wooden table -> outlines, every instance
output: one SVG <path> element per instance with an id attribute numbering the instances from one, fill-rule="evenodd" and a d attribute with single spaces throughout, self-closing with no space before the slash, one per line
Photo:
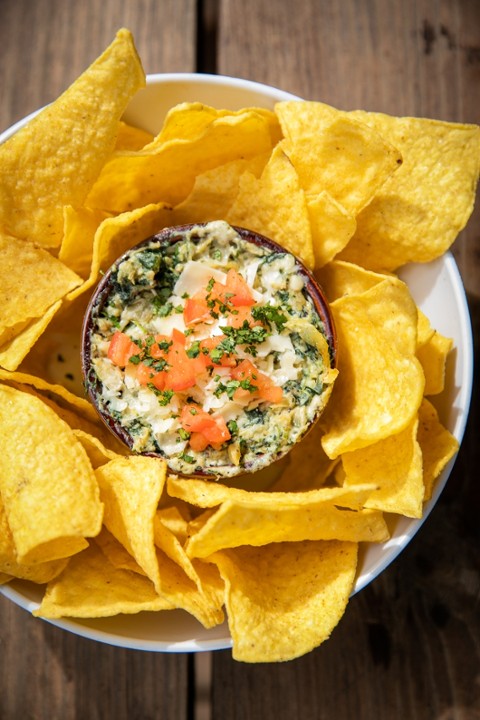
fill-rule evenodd
<path id="1" fill-rule="evenodd" d="M 130 720 L 199 718 L 265 720 L 270 718 L 347 720 L 478 720 L 480 716 L 480 677 L 479 432 L 478 371 L 468 430 L 456 466 L 439 504 L 415 539 L 392 566 L 351 601 L 346 614 L 330 641 L 303 658 L 285 664 L 249 666 L 233 662 L 227 650 L 204 655 L 169 655 L 120 649 L 83 639 L 35 619 L 2 597 L 0 601 L 0 720 Z M 0 130 L 56 97 L 109 43 L 120 25 L 132 29 L 146 72 L 213 72 L 265 82 L 310 99 L 319 99 L 345 109 L 358 107 L 400 115 L 422 115 L 457 121 L 480 123 L 480 3 L 476 0 L 299 0 L 81 0 L 0 0 Z M 477 350 L 480 334 L 480 206 L 453 249 L 469 296 Z"/>

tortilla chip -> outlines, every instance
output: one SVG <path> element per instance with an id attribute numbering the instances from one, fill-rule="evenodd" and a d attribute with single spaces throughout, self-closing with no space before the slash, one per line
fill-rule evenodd
<path id="1" fill-rule="evenodd" d="M 322 446 L 328 457 L 335 458 L 345 452 L 360 449 L 405 429 L 416 415 L 422 399 L 424 386 L 423 370 L 415 355 L 417 311 L 407 287 L 399 281 L 386 279 L 361 295 L 343 296 L 331 304 L 338 338 L 338 365 L 339 375 L 334 387 L 331 399 L 320 421 L 324 431 Z"/>
<path id="2" fill-rule="evenodd" d="M 85 452 L 68 425 L 38 398 L 5 385 L 0 385 L 0 419 L 4 448 L 0 456 L 0 489 L 8 522 L 16 549 L 18 562 L 24 564 L 50 561 L 70 556 L 86 546 L 85 537 L 97 535 L 101 527 L 103 508 L 91 465 Z"/>
<path id="3" fill-rule="evenodd" d="M 0 224 L 12 235 L 30 240 L 43 247 L 59 247 L 63 232 L 63 205 L 81 206 L 115 145 L 120 117 L 133 94 L 145 84 L 145 77 L 129 30 L 122 29 L 108 48 L 63 94 L 0 147 L 0 165 L 2 169 L 2 179 L 0 183 Z"/>
<path id="4" fill-rule="evenodd" d="M 387 179 L 396 171 L 402 162 L 402 155 L 395 146 L 374 129 L 345 113 L 332 114 L 327 120 L 321 103 L 292 101 L 276 103 L 275 109 L 285 136 L 284 149 L 298 172 L 301 186 L 307 194 L 316 194 L 326 190 L 350 215 L 356 216 L 376 195 Z"/>
<path id="5" fill-rule="evenodd" d="M 157 507 L 162 493 L 166 475 L 166 465 L 161 459 L 139 456 L 130 456 L 113 460 L 97 468 L 95 472 L 100 488 L 100 494 L 105 506 L 104 523 L 107 528 L 126 549 L 143 570 L 159 593 L 160 591 L 160 576 L 154 541 L 154 520 Z"/>
<path id="6" fill-rule="evenodd" d="M 436 408 L 425 398 L 419 409 L 418 441 L 422 450 L 423 460 L 423 479 L 425 486 L 425 502 L 431 498 L 436 481 L 447 464 L 455 455 L 458 451 L 459 445 L 457 439 L 441 424 Z"/>
<path id="7" fill-rule="evenodd" d="M 226 585 L 226 604 L 229 627 L 233 642 L 233 659 L 244 662 L 273 662 L 290 660 L 309 652 L 327 639 L 343 615 L 354 583 L 357 560 L 357 545 L 352 542 L 306 542 L 273 544 L 259 548 L 243 547 L 218 552 L 210 558 L 218 567 Z"/>
<path id="8" fill-rule="evenodd" d="M 157 594 L 151 582 L 140 574 L 127 570 L 117 568 L 110 563 L 96 543 L 92 542 L 88 548 L 71 559 L 65 570 L 55 579 L 48 584 L 44 597 L 38 609 L 33 611 L 34 616 L 52 619 L 65 617 L 89 618 L 114 616 L 120 613 L 133 614 L 143 611 L 155 611 L 173 609 L 173 605 L 164 597 Z"/>
<path id="9" fill-rule="evenodd" d="M 342 454 L 342 462 L 345 473 L 344 486 L 352 488 L 363 485 L 366 481 L 378 484 L 378 489 L 373 491 L 365 503 L 365 507 L 415 518 L 421 518 L 423 509 L 424 491 L 422 453 L 417 438 L 418 418 L 416 417 L 403 431 L 385 438 L 367 447 Z"/>
<path id="10" fill-rule="evenodd" d="M 270 152 L 272 145 L 269 123 L 263 114 L 250 109 L 224 113 L 201 106 L 207 120 L 202 131 L 188 139 L 182 137 L 162 140 L 162 133 L 154 142 L 137 152 L 115 152 L 103 167 L 101 174 L 86 201 L 87 206 L 119 213 L 152 204 L 163 202 L 169 205 L 176 205 L 183 201 L 192 190 L 196 177 L 201 173 L 240 157 L 249 158 Z"/>
<path id="11" fill-rule="evenodd" d="M 301 259 L 309 268 L 313 268 L 315 263 L 308 210 L 305 195 L 299 184 L 297 172 L 283 151 L 281 146 L 277 144 L 260 178 L 256 178 L 252 173 L 247 172 L 241 177 L 238 196 L 225 218 L 230 224 L 248 228 L 273 240 Z"/>

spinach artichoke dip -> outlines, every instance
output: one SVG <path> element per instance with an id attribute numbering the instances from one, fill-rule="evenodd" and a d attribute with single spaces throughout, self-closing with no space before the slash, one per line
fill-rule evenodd
<path id="1" fill-rule="evenodd" d="M 332 335 L 306 288 L 307 273 L 293 256 L 271 242 L 220 221 L 203 224 L 170 229 L 176 232 L 159 233 L 126 253 L 109 269 L 92 300 L 84 331 L 84 369 L 86 386 L 101 416 L 135 453 L 162 455 L 174 473 L 227 477 L 258 470 L 284 455 L 302 437 L 324 409 L 337 373 L 333 366 Z"/>

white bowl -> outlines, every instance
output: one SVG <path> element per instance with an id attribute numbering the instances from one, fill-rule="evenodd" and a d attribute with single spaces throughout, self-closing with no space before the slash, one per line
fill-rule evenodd
<path id="1" fill-rule="evenodd" d="M 461 277 L 452 255 L 448 253 L 441 258 L 428 264 L 406 266 L 400 274 L 408 284 L 415 300 L 437 330 L 454 340 L 454 349 L 448 362 L 446 388 L 437 405 L 442 421 L 461 443 L 469 410 L 473 379 L 473 345 L 469 313 Z M 110 618 L 83 620 L 68 619 L 52 621 L 54 625 L 84 637 L 122 647 L 161 652 L 192 652 L 227 648 L 232 645 L 227 622 L 210 630 L 204 629 L 195 619 L 183 611 L 176 610 L 162 613 L 141 613 L 137 615 L 121 615 Z M 159 130 L 166 112 L 175 104 L 186 101 L 199 101 L 212 106 L 233 109 L 249 106 L 272 108 L 277 101 L 300 99 L 276 88 L 240 79 L 198 74 L 148 75 L 146 88 L 137 94 L 127 109 L 125 119 L 154 133 Z M 438 480 L 431 500 L 427 503 L 422 520 L 413 520 L 402 517 L 392 521 L 392 536 L 386 543 L 365 545 L 362 551 L 354 592 L 360 591 L 386 568 L 408 544 L 432 510 L 445 485 L 454 463 L 452 459 Z M 0 589 L 5 596 L 28 611 L 36 610 L 41 598 L 41 588 L 23 581 L 14 581 Z M 4 142 L 33 116 L 28 116 L 0 135 L 0 142 Z"/>

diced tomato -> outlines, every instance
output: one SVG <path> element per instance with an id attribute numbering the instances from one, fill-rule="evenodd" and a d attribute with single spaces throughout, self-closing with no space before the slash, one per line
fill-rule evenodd
<path id="1" fill-rule="evenodd" d="M 201 432 L 206 426 L 212 422 L 211 416 L 196 404 L 192 403 L 184 404 L 180 417 L 180 423 L 185 430 L 189 432 Z"/>
<path id="2" fill-rule="evenodd" d="M 140 353 L 140 348 L 124 333 L 120 331 L 116 331 L 113 336 L 110 342 L 107 357 L 116 365 L 120 367 L 125 367 L 132 356 Z"/>
<path id="3" fill-rule="evenodd" d="M 250 306 L 254 304 L 254 300 L 250 289 L 247 283 L 239 273 L 233 269 L 229 269 L 227 275 L 225 284 L 215 281 L 191 297 L 186 300 L 184 308 L 184 320 L 187 325 L 210 319 L 212 316 L 212 312 L 217 312 L 219 306 L 234 307 Z"/>
<path id="4" fill-rule="evenodd" d="M 193 439 L 192 449 L 196 449 L 207 441 L 202 450 L 208 445 L 220 445 L 230 439 L 231 435 L 225 421 L 221 416 L 214 418 L 196 404 L 186 404 L 182 410 L 180 417 L 180 423 L 185 430 L 191 433 L 190 441 Z"/>
<path id="5" fill-rule="evenodd" d="M 138 381 L 141 385 L 146 385 L 151 381 L 154 374 L 151 367 L 149 367 L 143 363 L 139 363 L 136 367 L 136 377 Z"/>
<path id="6" fill-rule="evenodd" d="M 260 395 L 262 399 L 268 402 L 274 403 L 278 403 L 282 400 L 283 396 L 283 391 L 281 387 L 276 385 L 271 381 L 268 382 L 272 384 L 263 384 L 259 389 Z"/>
<path id="7" fill-rule="evenodd" d="M 221 341 L 225 339 L 225 335 L 220 335 L 218 336 L 213 336 L 200 341 L 200 353 L 199 358 L 201 357 L 205 367 L 235 367 L 236 363 L 236 358 L 225 353 L 218 361 L 214 361 L 210 355 L 210 351 L 215 349 Z"/>
<path id="8" fill-rule="evenodd" d="M 211 318 L 210 312 L 210 308 L 207 303 L 205 293 L 201 293 L 186 299 L 183 314 L 186 325 L 190 325 L 194 323 L 202 321 Z"/>
<path id="9" fill-rule="evenodd" d="M 232 369 L 231 375 L 233 379 L 240 380 L 249 380 L 251 384 L 252 388 L 256 388 L 253 392 L 258 394 L 261 399 L 270 402 L 276 403 L 280 402 L 283 396 L 283 392 L 281 387 L 276 385 L 267 375 L 258 370 L 252 362 L 247 359 L 243 359 L 236 367 Z M 250 391 L 243 388 L 239 388 L 235 391 L 234 398 L 238 400 L 244 399 L 247 397 L 245 393 Z"/>
<path id="10" fill-rule="evenodd" d="M 184 347 L 186 346 L 186 337 L 184 333 L 179 330 L 173 327 L 171 339 L 173 344 L 176 345 Z"/>
<path id="11" fill-rule="evenodd" d="M 192 449 L 197 452 L 203 452 L 209 444 L 209 442 L 203 434 L 199 432 L 193 432 L 190 437 L 189 444 Z"/>
<path id="12" fill-rule="evenodd" d="M 196 383 L 196 376 L 194 364 L 192 363 L 185 350 L 185 336 L 179 331 L 174 330 L 172 337 L 172 343 L 168 351 L 167 358 L 168 367 L 165 372 L 165 389 L 176 391 L 181 391 L 193 387 Z"/>
<path id="13" fill-rule="evenodd" d="M 206 426 L 202 431 L 203 434 L 211 444 L 223 443 L 230 439 L 231 434 L 223 417 L 219 416 L 216 418 L 210 418 L 214 422 Z"/>
<path id="14" fill-rule="evenodd" d="M 226 287 L 226 293 L 231 294 L 230 301 L 235 307 L 242 306 L 250 306 L 255 303 L 250 288 L 242 276 L 235 270 L 232 268 L 227 272 Z"/>
<path id="15" fill-rule="evenodd" d="M 251 361 L 247 359 L 243 359 L 232 371 L 231 375 L 233 379 L 240 380 L 246 380 L 244 379 L 252 380 L 252 384 L 256 384 L 255 380 L 259 377 L 260 373 L 255 366 Z"/>
<path id="16" fill-rule="evenodd" d="M 166 359 L 167 355 L 167 350 L 163 347 L 160 346 L 166 343 L 169 346 L 171 343 L 171 338 L 165 335 L 159 334 L 155 335 L 155 342 L 150 346 L 149 351 L 150 356 L 155 359 Z"/>

